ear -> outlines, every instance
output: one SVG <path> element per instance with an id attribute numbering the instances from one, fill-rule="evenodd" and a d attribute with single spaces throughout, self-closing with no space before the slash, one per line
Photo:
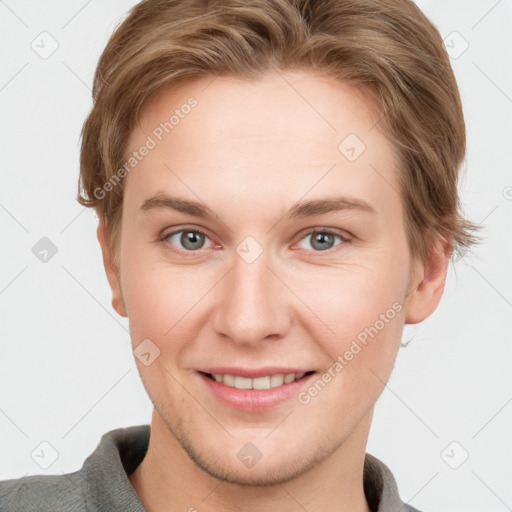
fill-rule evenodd
<path id="1" fill-rule="evenodd" d="M 409 295 L 407 302 L 406 309 L 405 324 L 415 324 L 424 320 L 434 312 L 440 302 L 444 289 L 450 257 L 453 251 L 453 243 L 451 238 L 447 239 L 440 234 L 436 234 L 432 243 L 430 253 L 427 259 L 423 262 L 419 261 L 415 262 L 410 284 Z"/>
<path id="2" fill-rule="evenodd" d="M 101 247 L 103 258 L 103 262 L 108 281 L 112 292 L 112 305 L 116 312 L 123 317 L 127 317 L 125 305 L 121 290 L 119 271 L 114 259 L 112 249 L 110 246 L 108 239 L 106 226 L 104 220 L 100 218 L 97 230 L 97 237 Z"/>

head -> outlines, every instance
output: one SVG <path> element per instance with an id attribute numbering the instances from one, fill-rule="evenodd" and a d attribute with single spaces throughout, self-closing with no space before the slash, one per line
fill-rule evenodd
<path id="1" fill-rule="evenodd" d="M 117 313 L 129 318 L 133 348 L 148 338 L 161 354 L 148 367 L 137 361 L 141 377 L 159 418 L 195 462 L 210 474 L 242 484 L 262 484 L 292 478 L 315 466 L 344 444 L 365 442 L 374 405 L 392 371 L 405 323 L 419 323 L 433 313 L 441 299 L 450 256 L 474 243 L 474 226 L 461 215 L 457 188 L 458 174 L 465 152 L 465 126 L 456 82 L 438 31 L 410 0 L 340 1 L 277 0 L 190 2 L 147 0 L 137 5 L 114 33 L 100 59 L 94 80 L 94 106 L 83 127 L 79 202 L 95 208 L 99 217 L 98 235 Z M 296 399 L 265 411 L 241 412 L 227 407 L 210 394 L 200 370 L 222 365 L 243 368 L 278 366 L 315 372 Z M 264 454 L 260 463 L 250 469 L 241 464 L 236 453 L 250 441 Z"/>

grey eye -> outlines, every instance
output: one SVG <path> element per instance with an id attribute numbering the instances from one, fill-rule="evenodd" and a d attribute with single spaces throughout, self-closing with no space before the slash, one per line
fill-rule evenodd
<path id="1" fill-rule="evenodd" d="M 203 248 L 203 246 L 207 237 L 205 234 L 198 231 L 192 230 L 182 230 L 172 233 L 166 237 L 172 244 L 176 244 L 178 240 L 179 242 L 178 247 L 184 249 L 188 251 L 192 251 L 197 250 Z"/>
<path id="2" fill-rule="evenodd" d="M 305 240 L 310 239 L 310 246 L 316 251 L 323 251 L 331 249 L 335 246 L 335 240 L 338 239 L 343 243 L 343 240 L 341 236 L 331 232 L 323 230 L 324 231 L 319 230 L 308 233 L 301 241 Z M 309 249 L 309 247 L 300 247 L 305 249 Z"/>

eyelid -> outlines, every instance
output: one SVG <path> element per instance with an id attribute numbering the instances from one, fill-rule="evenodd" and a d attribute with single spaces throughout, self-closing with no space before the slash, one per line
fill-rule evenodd
<path id="1" fill-rule="evenodd" d="M 313 233 L 325 233 L 332 234 L 338 236 L 345 241 L 349 240 L 353 237 L 349 233 L 335 228 L 324 227 L 322 226 L 316 226 L 318 227 L 309 228 L 304 232 L 300 239 L 301 240 L 306 236 Z"/>
<path id="2" fill-rule="evenodd" d="M 160 239 L 165 239 L 172 235 L 185 231 L 196 232 L 204 235 L 210 239 L 212 239 L 212 237 L 207 229 L 202 227 L 197 227 L 185 225 L 176 226 L 168 227 L 162 230 L 159 236 Z"/>

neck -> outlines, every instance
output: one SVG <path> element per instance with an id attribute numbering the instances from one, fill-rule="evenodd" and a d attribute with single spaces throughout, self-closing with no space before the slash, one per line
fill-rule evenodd
<path id="1" fill-rule="evenodd" d="M 149 445 L 145 458 L 128 478 L 148 512 L 173 512 L 177 511 L 198 512 L 268 512 L 301 508 L 310 512 L 370 512 L 363 490 L 363 473 L 365 453 L 369 430 L 373 413 L 373 408 L 350 436 L 331 454 L 320 463 L 298 477 L 281 484 L 258 486 L 239 485 L 220 480 L 207 473 L 193 462 L 167 427 L 157 412 L 153 412 Z"/>

